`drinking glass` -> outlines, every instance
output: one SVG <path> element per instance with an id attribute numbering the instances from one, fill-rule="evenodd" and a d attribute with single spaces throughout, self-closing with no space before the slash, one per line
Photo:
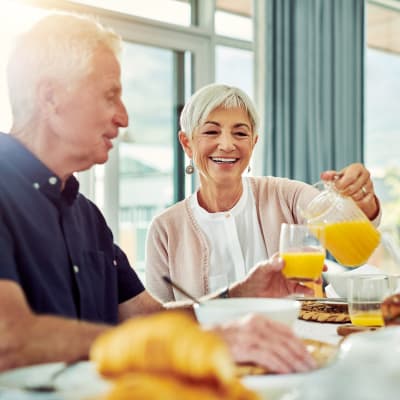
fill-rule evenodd
<path id="1" fill-rule="evenodd" d="M 371 274 L 369 275 L 357 275 L 349 276 L 347 284 L 348 302 L 348 306 L 350 318 L 353 325 L 366 326 L 383 326 L 384 324 L 381 308 L 381 304 L 384 299 L 391 294 L 392 289 L 390 280 L 387 275 L 377 274 Z"/>
<path id="2" fill-rule="evenodd" d="M 309 230 L 306 225 L 288 224 L 281 224 L 279 253 L 281 258 L 286 262 L 282 272 L 288 278 L 304 282 L 316 280 L 322 273 L 325 257 L 325 250 L 317 239 Z"/>

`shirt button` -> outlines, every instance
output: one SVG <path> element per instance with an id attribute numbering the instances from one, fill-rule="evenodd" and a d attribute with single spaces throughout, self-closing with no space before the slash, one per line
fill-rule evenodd
<path id="1" fill-rule="evenodd" d="M 113 263 L 113 265 L 116 266 L 119 264 L 117 262 L 114 258 Z"/>
<path id="2" fill-rule="evenodd" d="M 55 185 L 57 182 L 57 178 L 53 176 L 48 179 L 48 180 L 51 185 Z"/>
<path id="3" fill-rule="evenodd" d="M 39 183 L 37 182 L 35 182 L 34 181 L 33 186 L 35 189 L 39 189 L 40 187 Z"/>
<path id="4" fill-rule="evenodd" d="M 77 274 L 79 273 L 79 267 L 77 265 L 73 265 L 73 269 L 76 275 Z"/>

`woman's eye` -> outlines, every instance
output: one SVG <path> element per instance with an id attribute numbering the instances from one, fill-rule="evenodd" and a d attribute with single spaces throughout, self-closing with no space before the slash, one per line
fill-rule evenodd
<path id="1" fill-rule="evenodd" d="M 239 132 L 235 132 L 235 136 L 236 135 L 240 137 L 248 137 L 249 135 L 249 133 L 241 131 Z"/>
<path id="2" fill-rule="evenodd" d="M 202 133 L 205 135 L 217 135 L 218 133 L 217 131 L 213 130 L 209 130 Z"/>

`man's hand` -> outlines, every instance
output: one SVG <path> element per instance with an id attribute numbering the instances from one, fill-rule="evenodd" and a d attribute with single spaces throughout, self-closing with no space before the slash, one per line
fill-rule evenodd
<path id="1" fill-rule="evenodd" d="M 244 280 L 232 285 L 229 291 L 231 297 L 284 297 L 293 294 L 303 294 L 307 296 L 313 296 L 313 290 L 296 281 L 288 279 L 281 273 L 284 266 L 284 261 L 276 256 L 271 259 L 263 263 L 258 264 L 252 269 Z"/>
<path id="2" fill-rule="evenodd" d="M 253 363 L 265 368 L 274 373 L 281 373 L 302 372 L 307 371 L 316 367 L 315 362 L 300 339 L 295 336 L 289 327 L 280 323 L 268 319 L 260 315 L 253 314 L 238 320 L 220 325 L 215 327 L 214 331 L 220 335 L 227 344 L 236 363 Z"/>
<path id="3" fill-rule="evenodd" d="M 370 178 L 370 173 L 361 163 L 354 163 L 346 167 L 340 171 L 336 171 L 332 170 L 323 172 L 321 175 L 321 179 L 327 181 L 333 181 L 336 189 L 343 195 L 351 197 L 371 221 L 379 215 L 379 203 L 375 194 L 373 184 Z"/>

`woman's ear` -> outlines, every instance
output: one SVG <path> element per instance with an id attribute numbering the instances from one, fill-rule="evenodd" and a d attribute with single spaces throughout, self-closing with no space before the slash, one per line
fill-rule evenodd
<path id="1" fill-rule="evenodd" d="M 255 135 L 253 139 L 253 150 L 255 146 L 258 141 L 259 136 L 257 135 Z"/>
<path id="2" fill-rule="evenodd" d="M 187 156 L 190 158 L 192 158 L 192 153 L 191 142 L 187 135 L 182 131 L 180 131 L 178 136 L 179 138 L 180 143 Z"/>

